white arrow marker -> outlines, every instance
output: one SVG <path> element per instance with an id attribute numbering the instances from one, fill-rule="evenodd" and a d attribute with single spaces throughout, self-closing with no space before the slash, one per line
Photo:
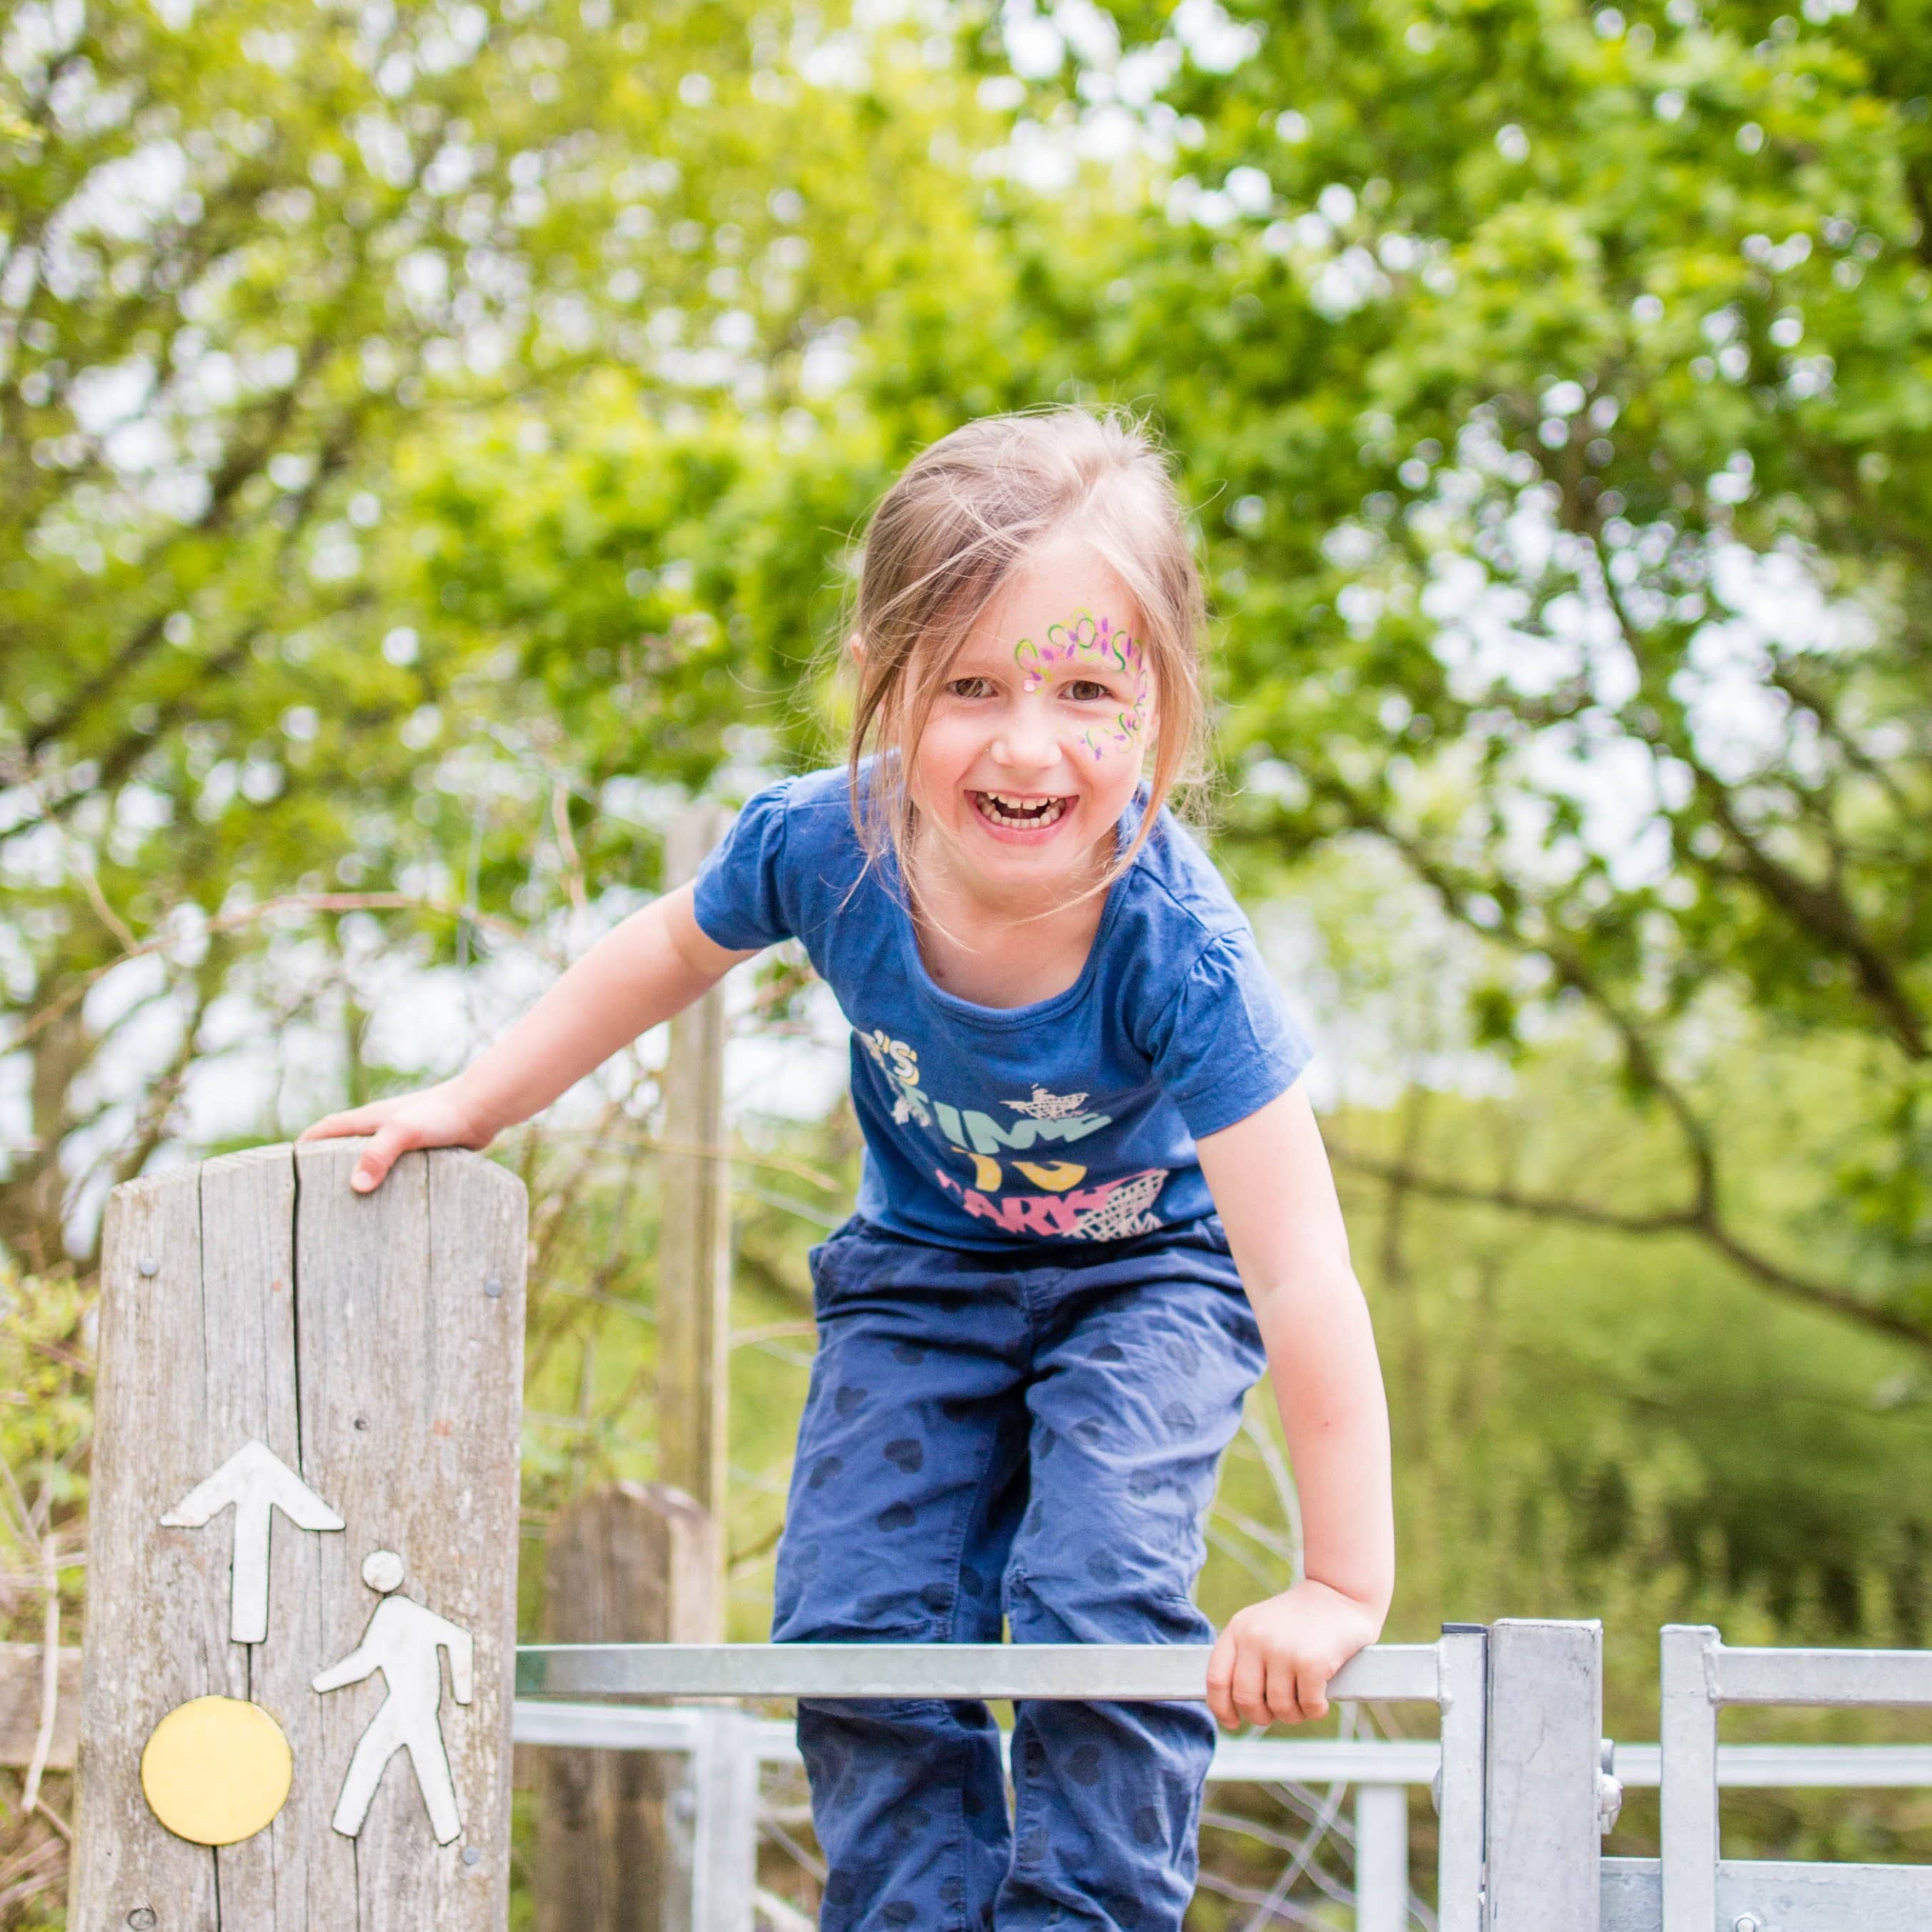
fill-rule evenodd
<path id="1" fill-rule="evenodd" d="M 232 1568 L 230 1636 L 238 1643 L 260 1643 L 267 1636 L 271 1510 L 278 1508 L 298 1527 L 313 1531 L 340 1531 L 344 1521 L 264 1444 L 253 1438 L 159 1520 L 166 1527 L 202 1528 L 231 1504 L 236 1506 Z"/>

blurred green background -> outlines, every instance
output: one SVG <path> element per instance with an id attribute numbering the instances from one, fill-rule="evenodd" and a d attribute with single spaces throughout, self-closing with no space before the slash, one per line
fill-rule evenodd
<path id="1" fill-rule="evenodd" d="M 670 816 L 836 753 L 841 699 L 822 671 L 863 518 L 914 452 L 970 416 L 1062 398 L 1142 410 L 1174 450 L 1214 609 L 1220 772 L 1192 805 L 1320 1050 L 1316 1082 L 1385 1360 L 1396 1434 L 1401 1571 L 1391 1638 L 1510 1613 L 1602 1617 L 1610 1732 L 1654 1736 L 1656 1625 L 1708 1619 L 1733 1640 L 1925 1644 L 1932 1592 L 1932 8 L 1918 0 L 1586 7 L 1544 0 L 778 4 L 643 0 L 31 0 L 0 23 L 0 1637 L 38 1640 L 51 1564 L 69 1642 L 82 1620 L 92 1298 L 104 1194 L 133 1174 L 293 1134 L 324 1111 L 452 1072 L 656 883 Z M 532 1193 L 525 1552 L 561 1501 L 614 1474 L 652 1475 L 655 1040 L 650 1039 L 496 1148 Z M 846 1212 L 856 1168 L 836 1012 L 783 952 L 734 991 L 737 1232 L 733 1634 L 760 1636 L 810 1334 L 804 1248 Z M 1932 1804 L 1918 1794 L 1754 1794 L 1726 1801 L 1732 1854 L 1932 1858 Z M 1286 1581 L 1291 1531 L 1262 1400 L 1229 1464 L 1201 1600 L 1216 1616 Z M 60 1834 L 0 1772 L 0 1925 L 59 1923 Z M 1886 1718 L 1767 1716 L 1752 1736 L 1908 1736 Z M 1655 1808 L 1634 1796 L 1610 1850 L 1653 1849 Z"/>

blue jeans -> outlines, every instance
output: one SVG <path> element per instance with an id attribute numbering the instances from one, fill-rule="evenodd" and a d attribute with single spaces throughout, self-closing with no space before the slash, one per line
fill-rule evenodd
<path id="1" fill-rule="evenodd" d="M 1018 1643 L 1204 1643 L 1213 1630 L 1188 1594 L 1205 1554 L 1200 1526 L 1246 1393 L 1265 1366 L 1260 1336 L 1215 1216 L 1122 1240 L 962 1252 L 898 1238 L 855 1216 L 811 1254 L 819 1336 L 778 1558 L 773 1634 L 777 1641 L 997 1642 L 1004 1616 Z M 1215 1729 L 1202 1703 L 1024 1701 L 1016 1707 L 1011 1823 L 994 1723 L 981 1702 L 802 1700 L 797 1726 L 829 1873 L 822 1932 L 973 1932 L 1054 1927 L 1102 1932 L 1173 1932 L 1194 1888 L 1199 1804 Z"/>

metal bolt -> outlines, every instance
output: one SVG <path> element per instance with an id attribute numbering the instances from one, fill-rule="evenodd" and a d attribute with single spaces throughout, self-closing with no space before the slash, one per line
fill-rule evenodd
<path id="1" fill-rule="evenodd" d="M 127 1924 L 137 1932 L 148 1932 L 158 1924 L 157 1914 L 150 1908 L 144 1905 L 134 1909 L 127 1914 Z"/>
<path id="2" fill-rule="evenodd" d="M 1621 1780 L 1608 1774 L 1599 1772 L 1597 1784 L 1598 1822 L 1600 1835 L 1606 1836 L 1614 1829 L 1620 1814 L 1624 1790 Z"/>
<path id="3" fill-rule="evenodd" d="M 366 1431 L 370 1426 L 368 1417 L 364 1416 L 358 1416 L 354 1418 L 353 1424 L 354 1429 L 358 1431 Z"/>
<path id="4" fill-rule="evenodd" d="M 481 1862 L 482 1854 L 479 1848 L 472 1846 L 465 1847 L 461 1854 L 463 1863 L 466 1866 L 474 1867 Z"/>
<path id="5" fill-rule="evenodd" d="M 493 1276 L 485 1281 L 485 1294 L 491 1298 L 500 1298 L 504 1292 L 504 1285 L 500 1279 Z"/>
<path id="6" fill-rule="evenodd" d="M 152 1278 L 158 1274 L 159 1266 L 158 1262 L 151 1258 L 142 1257 L 138 1262 L 138 1271 L 144 1277 Z"/>
<path id="7" fill-rule="evenodd" d="M 1765 1932 L 1764 1924 L 1753 1913 L 1747 1912 L 1738 1916 L 1732 1923 L 1732 1932 Z"/>
<path id="8" fill-rule="evenodd" d="M 1597 1784 L 1598 1814 L 1600 1835 L 1607 1835 L 1613 1830 L 1619 1816 L 1624 1796 L 1624 1786 L 1614 1774 L 1616 1743 L 1610 1738 L 1600 1738 L 1600 1766 Z"/>

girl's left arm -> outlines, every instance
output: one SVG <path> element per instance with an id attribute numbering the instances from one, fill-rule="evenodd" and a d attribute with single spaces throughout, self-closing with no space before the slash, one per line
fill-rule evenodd
<path id="1" fill-rule="evenodd" d="M 1260 1328 L 1301 1504 L 1304 1579 L 1284 1593 L 1244 1609 L 1230 1620 L 1210 1655 L 1208 1703 L 1221 1724 L 1298 1722 L 1325 1714 L 1327 1682 L 1349 1658 L 1379 1635 L 1393 1592 L 1395 1558 L 1387 1403 L 1368 1310 L 1354 1273 L 1332 1174 L 1312 1107 L 1298 1083 L 1244 1120 L 1198 1141 L 1198 1156 Z"/>

